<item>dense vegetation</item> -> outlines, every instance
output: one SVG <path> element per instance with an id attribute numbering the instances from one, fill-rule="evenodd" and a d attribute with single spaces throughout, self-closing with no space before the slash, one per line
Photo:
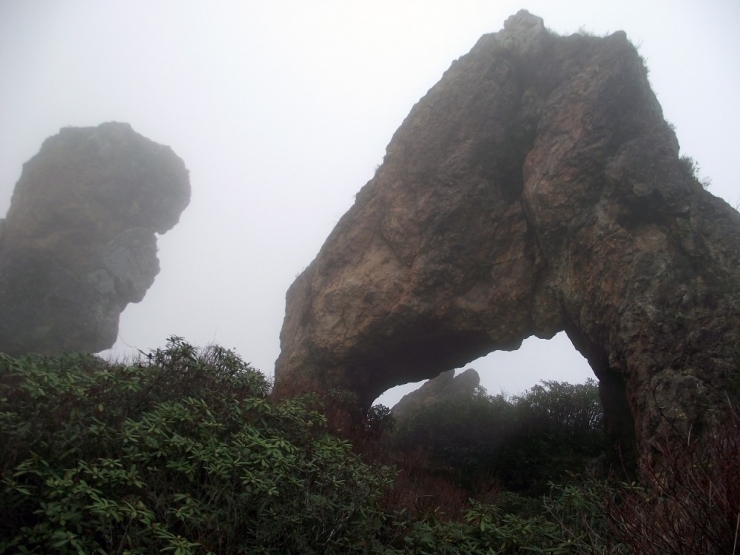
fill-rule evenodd
<path id="1" fill-rule="evenodd" d="M 717 446 L 723 465 L 694 465 L 702 471 L 700 485 L 679 483 L 683 476 L 674 477 L 675 486 L 686 499 L 713 496 L 707 503 L 686 503 L 681 514 L 672 513 L 674 505 L 662 507 L 663 520 L 653 517 L 649 531 L 638 529 L 655 503 L 649 492 L 634 484 L 619 486 L 572 476 L 537 498 L 503 490 L 501 485 L 519 482 L 506 474 L 506 465 L 523 453 L 541 461 L 552 454 L 563 460 L 551 468 L 565 469 L 567 459 L 581 459 L 597 435 L 582 443 L 568 439 L 581 426 L 596 430 L 597 416 L 587 386 L 547 383 L 512 401 L 480 395 L 471 406 L 491 424 L 499 423 L 500 445 L 507 445 L 501 460 L 474 441 L 468 453 L 460 443 L 439 459 L 432 434 L 429 453 L 405 454 L 379 439 L 389 422 L 387 409 L 375 408 L 363 425 L 338 433 L 325 415 L 323 401 L 311 396 L 280 402 L 270 400 L 267 380 L 230 351 L 215 347 L 198 351 L 177 337 L 166 347 L 133 364 L 110 364 L 90 355 L 0 357 L 0 553 L 130 554 L 333 553 L 393 554 L 472 553 L 731 553 L 737 506 L 737 469 L 740 452 L 734 420 Z M 478 472 L 491 463 L 502 476 L 476 489 L 453 472 L 438 472 L 442 462 Z M 703 523 L 692 542 L 678 536 L 692 550 L 674 551 L 659 538 L 676 539 L 676 532 L 659 527 L 677 520 Z M 493 415 L 496 410 L 516 420 L 510 433 Z M 520 489 L 528 493 L 542 487 L 542 475 L 537 478 Z M 399 428 L 395 441 L 417 437 Z M 572 446 L 553 452 L 558 441 Z M 676 492 L 662 491 L 661 501 Z M 460 409 L 448 413 L 462 419 Z"/>
<path id="2" fill-rule="evenodd" d="M 495 479 L 507 490 L 537 496 L 550 492 L 549 482 L 561 482 L 571 473 L 584 471 L 605 449 L 603 418 L 596 381 L 588 380 L 585 384 L 575 385 L 550 381 L 534 387 L 520 396 L 508 399 L 502 395 L 488 396 L 482 388 L 471 398 L 438 402 L 421 408 L 399 422 L 389 440 L 395 448 L 407 451 L 422 450 L 426 453 L 431 467 L 450 476 L 455 482 L 467 489 L 478 486 L 482 480 Z"/>

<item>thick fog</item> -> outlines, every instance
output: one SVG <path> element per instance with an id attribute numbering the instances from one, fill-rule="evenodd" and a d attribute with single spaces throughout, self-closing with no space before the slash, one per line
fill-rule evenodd
<path id="1" fill-rule="evenodd" d="M 546 27 L 563 35 L 582 30 L 598 35 L 624 29 L 647 62 L 651 82 L 669 122 L 674 123 L 683 154 L 693 157 L 711 182 L 710 191 L 733 205 L 739 204 L 740 117 L 737 100 L 740 95 L 740 4 L 735 0 L 530 1 L 525 4 L 512 1 L 235 1 L 135 0 L 39 2 L 0 0 L 0 214 L 6 211 L 24 162 L 37 153 L 43 140 L 66 126 L 94 126 L 107 121 L 126 121 L 141 135 L 172 147 L 190 169 L 192 200 L 175 229 L 159 238 L 161 272 L 143 302 L 127 307 L 121 318 L 119 340 L 108 356 L 126 357 L 163 345 L 169 335 L 182 336 L 195 345 L 214 343 L 233 349 L 270 375 L 277 355 L 287 287 L 315 256 L 328 234 L 383 158 L 385 146 L 413 105 L 437 82 L 453 60 L 468 52 L 482 34 L 498 31 L 507 17 L 524 8 L 544 18 Z M 468 365 L 478 369 L 489 392 L 517 394 L 544 378 L 583 382 L 592 372 L 562 334 L 549 342 L 530 338 L 517 353 L 497 353 Z M 381 399 L 391 405 L 400 392 Z"/>

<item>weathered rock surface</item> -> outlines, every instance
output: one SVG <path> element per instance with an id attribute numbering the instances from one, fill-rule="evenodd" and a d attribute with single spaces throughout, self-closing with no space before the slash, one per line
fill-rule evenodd
<path id="1" fill-rule="evenodd" d="M 390 410 L 397 421 L 405 418 L 410 414 L 424 407 L 433 405 L 440 402 L 463 400 L 472 398 L 480 384 L 480 377 L 476 370 L 470 368 L 456 376 L 454 369 L 443 372 L 436 377 L 428 381 L 418 389 L 407 394 Z"/>
<path id="2" fill-rule="evenodd" d="M 176 224 L 190 197 L 189 177 L 183 161 L 168 147 L 157 144 L 134 132 L 127 123 L 106 123 L 94 128 L 65 128 L 57 135 L 46 140 L 39 153 L 25 164 L 6 218 L 0 227 L 0 351 L 16 355 L 31 352 L 50 354 L 66 350 L 95 352 L 111 347 L 117 339 L 119 316 L 128 303 L 141 301 L 159 271 L 155 233 L 165 233 Z"/>
<path id="3" fill-rule="evenodd" d="M 598 376 L 609 432 L 627 450 L 635 435 L 642 452 L 669 427 L 695 428 L 729 399 L 738 403 L 740 356 L 740 213 L 703 189 L 679 154 L 679 145 L 650 87 L 642 60 L 621 31 L 604 38 L 580 36 L 559 37 L 547 32 L 541 19 L 522 11 L 507 21 L 503 31 L 482 37 L 470 53 L 458 60 L 410 113 L 390 142 L 384 162 L 334 229 L 314 261 L 289 288 L 276 375 L 277 394 L 338 387 L 354 391 L 366 406 L 391 386 L 431 377 L 495 350 L 515 350 L 527 336 L 547 338 L 564 329 Z"/>

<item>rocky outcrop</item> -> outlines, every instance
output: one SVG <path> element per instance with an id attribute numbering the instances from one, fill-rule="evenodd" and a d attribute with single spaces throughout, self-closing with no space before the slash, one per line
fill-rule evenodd
<path id="1" fill-rule="evenodd" d="M 514 350 L 529 336 L 549 338 L 563 329 L 589 362 L 598 379 L 611 438 L 627 450 L 635 437 L 644 453 L 667 430 L 698 430 L 727 399 L 738 402 L 740 355 L 740 213 L 704 190 L 680 155 L 677 139 L 650 87 L 643 62 L 622 31 L 603 38 L 575 35 L 563 38 L 546 31 L 541 20 L 523 11 L 508 20 L 503 31 L 482 37 L 470 53 L 456 61 L 412 111 L 392 138 L 383 163 L 330 235 L 316 258 L 290 287 L 275 374 L 277 394 L 337 387 L 353 391 L 366 406 L 389 387 L 434 376 L 496 350 Z"/>
<path id="2" fill-rule="evenodd" d="M 189 177 L 183 161 L 168 147 L 157 144 L 134 132 L 127 123 L 106 123 L 94 128 L 65 128 L 57 135 L 46 140 L 39 153 L 25 164 L 6 218 L 0 227 L 0 351 L 16 355 L 32 352 L 51 354 L 66 350 L 95 352 L 111 347 L 117 339 L 119 316 L 128 303 L 141 301 L 159 271 L 155 233 L 165 233 L 176 224 L 190 197 Z"/>
<path id="3" fill-rule="evenodd" d="M 443 372 L 436 377 L 428 381 L 418 389 L 407 394 L 391 409 L 394 417 L 397 421 L 401 420 L 416 411 L 440 402 L 460 401 L 472 398 L 480 384 L 480 378 L 476 370 L 470 368 L 456 376 L 454 369 Z"/>

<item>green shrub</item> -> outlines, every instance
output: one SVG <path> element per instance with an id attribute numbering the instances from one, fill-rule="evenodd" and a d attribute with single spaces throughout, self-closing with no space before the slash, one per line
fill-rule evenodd
<path id="1" fill-rule="evenodd" d="M 556 523 L 560 530 L 559 535 L 570 549 L 566 553 L 596 555 L 628 555 L 640 553 L 639 551 L 633 551 L 616 535 L 608 513 L 608 508 L 620 495 L 620 489 L 608 481 L 601 481 L 590 478 L 579 478 L 568 483 L 560 485 L 552 484 L 550 494 L 542 498 L 547 520 Z"/>
<path id="2" fill-rule="evenodd" d="M 365 466 L 351 452 L 350 445 L 327 434 L 323 415 L 315 410 L 315 399 L 306 398 L 275 404 L 265 397 L 270 387 L 264 377 L 229 351 L 215 347 L 199 352 L 177 337 L 164 349 L 133 365 L 110 365 L 91 355 L 67 355 L 49 358 L 33 356 L 15 359 L 0 354 L 0 434 L 4 447 L 0 460 L 0 553 L 365 553 L 387 518 L 375 503 L 394 478 L 389 468 Z"/>
<path id="3" fill-rule="evenodd" d="M 428 455 L 431 468 L 449 475 L 459 484 L 470 489 L 483 478 L 497 478 L 504 488 L 533 495 L 543 495 L 549 491 L 548 483 L 566 478 L 569 472 L 583 472 L 590 460 L 598 456 L 604 449 L 603 415 L 598 396 L 598 387 L 592 379 L 583 384 L 577 385 L 554 382 L 545 382 L 510 400 L 500 395 L 488 397 L 482 389 L 470 399 L 440 402 L 424 407 L 398 422 L 392 441 L 399 448 L 408 451 L 424 449 Z"/>
<path id="4" fill-rule="evenodd" d="M 129 554 L 143 553 L 188 554 L 276 553 L 283 554 L 341 553 L 386 554 L 628 553 L 601 549 L 606 486 L 585 482 L 557 489 L 544 501 L 494 489 L 491 503 L 467 502 L 462 491 L 438 475 L 400 473 L 385 466 L 364 464 L 348 442 L 328 433 L 327 419 L 317 398 L 309 396 L 276 403 L 268 397 L 269 384 L 262 375 L 229 351 L 216 347 L 198 351 L 179 338 L 172 338 L 166 347 L 131 365 L 110 364 L 90 355 L 0 357 L 0 436 L 4 448 L 0 455 L 0 553 Z M 490 419 L 498 410 L 509 423 L 517 414 L 553 418 L 566 401 L 548 402 L 570 392 L 547 385 L 523 405 L 481 395 L 471 406 L 469 413 Z M 376 436 L 391 422 L 387 409 L 377 407 L 362 425 L 369 436 Z M 465 461 L 462 443 L 448 452 Z M 450 430 L 465 421 L 451 411 Z M 482 442 L 487 438 L 471 432 L 470 438 Z M 569 419 L 577 429 L 584 419 Z M 512 439 L 504 433 L 498 446 Z"/>
<path id="5" fill-rule="evenodd" d="M 632 551 L 623 544 L 613 540 L 606 512 L 606 499 L 616 496 L 615 490 L 605 483 L 588 479 L 576 481 L 566 486 L 554 486 L 549 496 L 539 500 L 504 491 L 495 504 L 472 503 L 462 520 L 443 523 L 433 517 L 411 522 L 404 540 L 403 553 L 464 555 L 496 553 L 502 555 L 529 553 L 556 555 L 633 555 Z"/>

